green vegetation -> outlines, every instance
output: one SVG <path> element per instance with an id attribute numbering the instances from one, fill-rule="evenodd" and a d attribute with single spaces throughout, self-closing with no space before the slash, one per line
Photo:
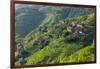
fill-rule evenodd
<path id="1" fill-rule="evenodd" d="M 38 12 L 32 10 L 33 7 L 33 10 L 35 5 L 27 7 L 29 6 L 24 5 L 26 6 L 22 6 L 22 8 L 20 6 L 20 11 L 18 13 L 18 9 L 17 7 L 16 14 L 16 28 L 15 41 L 15 45 L 20 42 L 23 44 L 25 51 L 24 53 L 26 62 L 25 65 L 38 64 L 49 64 L 62 63 L 66 63 L 79 62 L 94 61 L 95 54 L 95 50 L 93 40 L 94 40 L 93 35 L 94 37 L 94 32 L 93 30 L 95 26 L 94 23 L 95 23 L 94 16 L 95 16 L 94 13 L 93 8 L 85 8 L 63 7 L 45 6 L 38 6 L 34 9 L 38 9 Z M 85 33 L 81 36 L 78 35 L 80 34 L 74 33 L 72 32 L 70 24 L 74 21 L 78 23 L 77 24 L 81 25 L 84 24 L 85 26 Z M 23 13 L 23 11 L 21 10 L 24 7 L 24 10 L 27 9 L 28 9 L 28 11 Z M 16 65 L 20 65 L 19 61 L 17 59 L 16 61 Z M 15 52 L 16 54 L 18 53 L 16 52 Z M 29 29 L 30 28 L 32 29 Z"/>
<path id="2" fill-rule="evenodd" d="M 69 61 L 67 62 L 85 62 L 83 61 L 87 62 L 90 61 L 94 61 L 95 57 L 94 59 L 95 55 L 94 54 L 94 49 L 95 49 L 93 45 L 91 45 L 86 47 L 82 49 L 81 49 L 75 53 L 70 56 L 69 56 L 67 60 Z"/>

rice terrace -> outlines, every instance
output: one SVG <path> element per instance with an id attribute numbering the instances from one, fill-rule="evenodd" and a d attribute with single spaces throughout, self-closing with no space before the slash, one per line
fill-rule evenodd
<path id="1" fill-rule="evenodd" d="M 50 64 L 57 64 L 70 63 L 74 63 L 91 62 L 95 61 L 95 37 L 94 39 L 95 33 L 95 8 L 87 7 L 81 7 L 67 6 L 63 6 L 45 5 L 27 4 L 17 4 L 16 2 L 15 7 L 15 33 L 14 45 L 15 49 L 15 66 L 27 65 Z"/>

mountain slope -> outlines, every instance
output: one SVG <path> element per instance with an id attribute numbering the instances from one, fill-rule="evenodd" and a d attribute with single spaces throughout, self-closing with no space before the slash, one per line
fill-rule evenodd
<path id="1" fill-rule="evenodd" d="M 73 8 L 66 7 L 68 8 L 62 7 L 53 7 L 46 6 L 48 7 L 43 6 L 35 7 L 39 10 L 34 11 L 32 8 L 35 6 L 31 6 L 31 9 L 29 6 L 28 9 L 29 10 L 24 11 L 24 14 L 23 11 L 20 7 L 21 11 L 17 12 L 16 19 L 16 34 L 15 38 L 16 38 L 15 42 L 16 44 L 20 42 L 22 43 L 25 49 L 25 54 L 27 55 L 23 55 L 25 56 L 26 63 L 25 63 L 26 65 L 35 64 L 49 64 L 64 63 L 71 62 L 69 63 L 75 62 L 92 61 L 94 61 L 94 57 L 95 53 L 94 54 L 95 49 L 93 44 L 94 37 L 93 39 L 94 33 L 93 29 L 95 28 L 94 22 L 95 23 L 94 17 L 95 15 L 93 9 L 89 8 Z M 74 21 L 76 22 L 80 25 L 84 24 L 86 30 L 84 35 L 80 37 L 80 36 L 77 37 L 78 34 L 74 34 L 71 30 L 70 24 Z M 17 65 L 19 65 L 20 64 L 17 59 L 16 64 Z M 23 6 L 22 8 L 27 9 L 27 7 Z M 28 55 L 26 54 L 28 53 Z"/>
<path id="2" fill-rule="evenodd" d="M 65 31 L 67 33 L 68 33 L 67 29 L 66 29 L 62 31 L 62 35 L 59 36 L 61 37 L 57 37 L 57 35 L 56 34 L 51 32 L 52 31 L 57 29 L 57 28 L 55 29 L 51 29 L 51 26 L 49 25 L 47 25 L 51 23 L 46 24 L 46 26 L 48 26 L 49 30 L 48 28 L 48 32 L 43 33 L 42 31 L 41 35 L 39 31 L 38 32 L 34 34 L 35 33 L 31 33 L 31 37 L 32 35 L 31 39 L 29 38 L 25 38 L 25 45 L 24 45 L 26 49 L 26 50 L 30 52 L 30 56 L 29 56 L 26 58 L 27 62 L 26 64 L 28 65 L 29 64 L 52 64 L 59 63 L 74 62 L 92 61 L 94 60 L 94 45 L 89 45 L 93 43 L 93 36 L 89 33 L 93 33 L 94 32 L 88 29 L 91 29 L 90 26 L 93 28 L 92 26 L 94 25 L 90 23 L 95 23 L 90 21 L 93 19 L 94 14 L 89 14 L 91 15 L 87 15 L 87 20 L 85 20 L 85 23 L 88 23 L 85 25 L 89 25 L 87 27 L 88 31 L 87 32 L 86 42 L 87 44 L 84 46 L 83 44 L 84 42 L 80 40 L 76 40 L 78 41 L 74 40 L 73 42 L 72 38 L 73 39 L 72 35 L 73 36 L 69 30 L 69 34 L 66 34 L 66 36 L 64 36 Z M 52 37 L 50 41 L 47 45 L 44 45 L 42 46 L 43 43 L 42 43 L 39 45 L 35 44 L 36 42 L 37 40 L 37 42 L 41 40 L 45 39 L 49 36 L 47 35 L 51 35 Z M 65 23 L 72 19 L 73 21 L 73 19 L 77 21 L 78 20 L 80 20 L 77 18 L 81 18 L 81 22 L 83 18 L 83 21 L 85 16 L 77 16 L 79 17 L 68 19 L 69 20 L 65 22 Z M 52 25 L 52 28 L 55 26 L 56 25 Z M 86 52 L 83 52 L 84 51 Z"/>
<path id="3" fill-rule="evenodd" d="M 24 37 L 33 30 L 37 28 L 42 22 L 42 21 L 47 19 L 49 14 L 52 13 L 56 13 L 54 16 L 57 14 L 60 16 L 56 16 L 60 18 L 58 19 L 53 19 L 57 21 L 60 19 L 64 19 L 68 17 L 74 17 L 80 15 L 85 15 L 93 12 L 93 9 L 89 8 L 76 8 L 72 7 L 72 8 L 69 7 L 65 8 L 67 7 L 63 7 L 55 6 L 57 7 L 53 6 L 49 6 L 37 5 L 39 6 L 33 5 L 25 5 L 27 4 L 23 5 L 20 4 L 16 5 L 15 6 L 15 29 L 16 33 L 20 35 L 22 37 Z"/>

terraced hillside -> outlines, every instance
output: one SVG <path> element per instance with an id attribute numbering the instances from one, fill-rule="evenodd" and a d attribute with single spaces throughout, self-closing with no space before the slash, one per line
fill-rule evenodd
<path id="1" fill-rule="evenodd" d="M 16 28 L 15 42 L 15 46 L 19 43 L 21 43 L 23 45 L 24 49 L 23 56 L 25 61 L 24 65 L 39 64 L 51 64 L 66 63 L 79 62 L 83 62 L 94 61 L 95 54 L 94 39 L 93 37 L 94 35 L 95 21 L 94 19 L 95 13 L 93 8 L 84 8 L 66 7 L 51 6 L 47 6 L 39 5 L 41 6 L 31 5 L 16 5 L 16 18 L 15 16 L 16 21 L 15 30 Z M 16 51 L 15 54 L 16 61 L 16 65 L 21 65 L 18 59 L 18 51 Z M 72 24 L 74 23 L 77 25 L 76 29 L 73 29 Z M 81 26 L 82 27 L 79 27 L 77 26 Z M 22 7 L 19 7 L 20 6 Z M 80 30 L 81 29 L 83 30 Z"/>

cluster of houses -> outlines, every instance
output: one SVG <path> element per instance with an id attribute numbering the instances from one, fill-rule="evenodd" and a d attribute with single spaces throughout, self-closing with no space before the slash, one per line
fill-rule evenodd
<path id="1" fill-rule="evenodd" d="M 20 64 L 20 65 L 24 65 L 26 61 L 25 60 L 24 53 L 23 55 L 24 51 L 24 46 L 20 43 L 19 42 L 16 46 L 16 47 L 18 54 L 18 60 Z"/>

